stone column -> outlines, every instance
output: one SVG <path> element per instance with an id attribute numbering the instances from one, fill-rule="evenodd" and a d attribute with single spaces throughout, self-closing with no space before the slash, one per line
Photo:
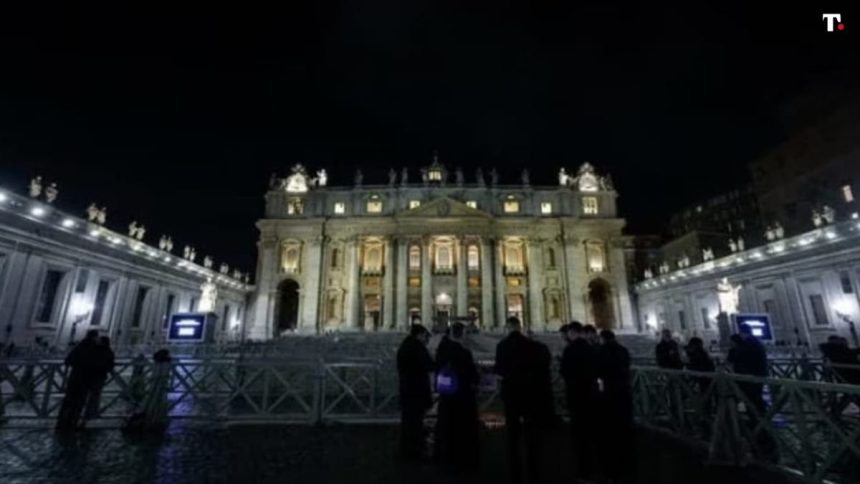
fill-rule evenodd
<path id="1" fill-rule="evenodd" d="M 529 292 L 528 293 L 529 322 L 532 330 L 544 330 L 546 326 L 546 322 L 543 318 L 542 276 L 543 266 L 541 244 L 543 241 L 539 239 L 528 239 L 527 244 L 527 263 Z"/>
<path id="2" fill-rule="evenodd" d="M 389 236 L 384 243 L 384 251 L 383 288 L 382 329 L 387 330 L 395 329 L 396 323 L 394 320 L 394 303 L 395 305 L 393 285 L 395 274 L 392 239 Z"/>
<path id="3" fill-rule="evenodd" d="M 408 310 L 408 250 L 409 246 L 408 239 L 400 236 L 397 240 L 397 265 L 396 269 L 397 273 L 396 294 L 396 319 L 393 323 L 400 328 L 408 328 L 409 323 Z"/>
<path id="4" fill-rule="evenodd" d="M 350 331 L 354 331 L 359 329 L 360 322 L 359 311 L 359 293 L 360 289 L 359 270 L 360 263 L 359 256 L 359 244 L 357 238 L 350 238 L 346 244 L 346 254 L 347 264 L 346 268 L 348 276 L 346 291 L 346 304 L 344 309 L 345 313 L 346 329 Z"/>
<path id="5" fill-rule="evenodd" d="M 432 257 L 432 239 L 426 236 L 423 241 L 422 248 L 421 269 L 422 273 L 421 280 L 421 315 L 422 323 L 428 328 L 432 326 L 432 281 L 431 283 L 432 275 L 431 271 Z"/>
<path id="6" fill-rule="evenodd" d="M 457 299 L 456 316 L 468 316 L 468 294 L 467 275 L 468 271 L 467 258 L 467 247 L 465 238 L 462 237 L 457 240 L 459 246 L 456 270 L 457 270 Z"/>
<path id="7" fill-rule="evenodd" d="M 321 236 L 312 238 L 307 245 L 307 264 L 302 269 L 305 274 L 304 280 L 306 285 L 302 289 L 303 306 L 300 320 L 297 326 L 299 331 L 303 333 L 316 333 L 319 326 L 319 301 L 322 264 L 322 256 L 325 243 L 324 238 Z"/>
<path id="8" fill-rule="evenodd" d="M 493 281 L 492 263 L 493 259 L 491 242 L 486 238 L 482 238 L 480 258 L 482 299 L 481 310 L 481 325 L 485 330 L 494 326 Z"/>
<path id="9" fill-rule="evenodd" d="M 568 286 L 568 298 L 570 310 L 570 317 L 585 323 L 587 323 L 585 301 L 585 281 L 587 276 L 587 272 L 585 252 L 583 241 L 579 238 L 567 233 L 564 237 L 564 248 L 566 269 Z"/>
<path id="10" fill-rule="evenodd" d="M 274 306 L 274 301 L 277 296 L 277 288 L 275 284 L 280 255 L 277 249 L 277 239 L 273 236 L 262 236 L 258 244 L 259 260 L 258 258 L 256 291 L 254 295 L 253 310 L 252 314 L 248 316 L 246 338 L 254 340 L 268 340 L 273 338 L 274 334 L 272 329 L 274 315 L 272 310 Z"/>
<path id="11" fill-rule="evenodd" d="M 494 246 L 492 251 L 494 255 L 493 265 L 494 269 L 495 301 L 495 327 L 500 328 L 504 328 L 506 313 L 506 283 L 503 271 L 503 240 L 500 236 L 494 239 Z"/>
<path id="12" fill-rule="evenodd" d="M 617 300 L 620 313 L 616 319 L 617 329 L 627 332 L 636 331 L 636 327 L 627 278 L 627 274 L 624 255 L 623 240 L 611 240 L 607 242 L 609 271 L 613 277 L 613 284 L 614 296 Z M 698 315 L 694 313 L 691 305 L 684 310 L 690 316 L 687 316 L 687 325 L 690 330 L 694 327 L 693 322 L 698 319 Z"/>

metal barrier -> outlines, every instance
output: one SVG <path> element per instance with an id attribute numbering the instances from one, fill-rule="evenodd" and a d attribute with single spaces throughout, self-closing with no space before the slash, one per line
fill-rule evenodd
<path id="1" fill-rule="evenodd" d="M 708 446 L 711 460 L 739 465 L 749 460 L 795 470 L 808 482 L 860 479 L 860 386 L 774 378 L 764 379 L 726 373 L 700 373 L 639 366 L 633 369 L 631 385 L 636 419 L 640 424 L 660 428 Z M 316 359 L 273 359 L 241 360 L 207 358 L 171 361 L 171 376 L 167 394 L 169 417 L 214 422 L 290 422 L 294 423 L 392 421 L 399 417 L 397 374 L 392 360 L 359 359 L 339 361 Z M 49 420 L 57 417 L 68 372 L 61 360 L 0 360 L 0 388 L 5 416 L 12 421 Z M 106 381 L 98 404 L 92 407 L 89 419 L 123 419 L 137 411 L 152 385 L 153 364 L 144 358 L 120 360 Z M 478 402 L 482 415 L 500 417 L 501 406 L 490 360 L 478 360 L 483 379 L 478 391 Z M 558 410 L 564 409 L 564 383 L 553 370 Z M 755 398 L 760 387 L 763 400 Z"/>
<path id="2" fill-rule="evenodd" d="M 860 386 L 770 378 L 760 378 L 724 373 L 701 373 L 639 367 L 635 369 L 632 383 L 636 418 L 641 424 L 664 429 L 680 436 L 707 444 L 711 461 L 740 465 L 753 460 L 760 464 L 792 470 L 808 482 L 823 482 L 830 479 L 846 482 L 860 480 Z"/>

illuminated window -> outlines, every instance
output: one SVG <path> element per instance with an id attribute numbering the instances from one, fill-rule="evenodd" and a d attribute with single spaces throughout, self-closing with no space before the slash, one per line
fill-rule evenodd
<path id="1" fill-rule="evenodd" d="M 843 197 L 846 203 L 849 203 L 854 201 L 854 197 L 851 185 L 845 185 L 842 187 Z"/>
<path id="2" fill-rule="evenodd" d="M 334 213 L 337 214 L 344 214 L 345 212 L 345 204 L 342 202 L 336 202 L 334 205 Z"/>
<path id="3" fill-rule="evenodd" d="M 373 195 L 367 202 L 367 213 L 382 213 L 382 202 L 377 195 Z"/>
<path id="4" fill-rule="evenodd" d="M 544 214 L 552 214 L 552 204 L 549 202 L 542 202 L 541 205 L 541 213 Z"/>
<path id="5" fill-rule="evenodd" d="M 443 245 L 438 248 L 437 255 L 437 269 L 452 269 L 451 251 L 449 246 Z"/>
<path id="6" fill-rule="evenodd" d="M 477 246 L 473 245 L 469 246 L 467 255 L 468 261 L 468 270 L 478 270 L 480 262 L 479 250 Z"/>
<path id="7" fill-rule="evenodd" d="M 410 277 L 409 280 L 409 286 L 412 287 L 420 287 L 421 283 L 421 281 L 420 277 Z"/>
<path id="8" fill-rule="evenodd" d="M 409 251 L 409 266 L 410 270 L 420 270 L 421 264 L 421 251 L 420 247 L 413 245 Z"/>
<path id="9" fill-rule="evenodd" d="M 598 199 L 595 197 L 583 197 L 582 200 L 583 209 L 583 213 L 587 215 L 594 215 L 598 214 Z"/>
<path id="10" fill-rule="evenodd" d="M 466 205 L 471 208 L 476 209 L 477 209 L 477 201 L 471 200 L 466 202 Z"/>
<path id="11" fill-rule="evenodd" d="M 442 179 L 442 173 L 440 169 L 431 169 L 428 173 L 428 177 L 429 181 L 441 181 Z"/>
<path id="12" fill-rule="evenodd" d="M 422 203 L 418 200 L 410 200 L 408 205 L 409 209 L 413 209 L 418 208 L 421 204 Z"/>
<path id="13" fill-rule="evenodd" d="M 303 200 L 299 198 L 295 198 L 288 201 L 287 211 L 289 215 L 303 214 Z"/>
<path id="14" fill-rule="evenodd" d="M 510 198 L 506 200 L 505 199 L 503 208 L 505 213 L 518 213 L 520 209 L 519 201 L 515 199 Z"/>
<path id="15" fill-rule="evenodd" d="M 602 272 L 606 270 L 606 262 L 604 244 L 601 242 L 595 241 L 586 243 L 586 250 L 589 272 Z"/>
<path id="16" fill-rule="evenodd" d="M 381 270 L 381 253 L 382 251 L 381 246 L 374 245 L 369 247 L 368 247 L 365 253 L 365 262 L 364 267 L 366 271 L 377 271 Z"/>

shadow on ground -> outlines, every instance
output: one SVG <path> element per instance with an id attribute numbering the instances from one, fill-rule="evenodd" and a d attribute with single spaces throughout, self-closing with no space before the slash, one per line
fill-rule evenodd
<path id="1" fill-rule="evenodd" d="M 0 483 L 50 482 L 55 483 L 143 483 L 158 482 L 181 483 L 378 483 L 402 483 L 409 484 L 469 482 L 502 484 L 507 482 L 503 430 L 486 431 L 482 437 L 482 461 L 480 474 L 468 478 L 448 476 L 430 464 L 415 465 L 400 463 L 394 458 L 398 433 L 397 426 L 343 426 L 311 427 L 274 425 L 238 426 L 217 429 L 175 425 L 161 438 L 129 439 L 117 430 L 83 430 L 70 439 L 60 440 L 49 429 L 27 430 L 0 429 Z M 700 458 L 679 443 L 641 430 L 637 436 L 636 483 L 701 484 L 719 483 L 744 484 L 780 482 L 774 476 L 753 471 L 702 465 Z M 543 472 L 547 483 L 574 483 L 565 430 L 546 435 L 548 446 Z"/>

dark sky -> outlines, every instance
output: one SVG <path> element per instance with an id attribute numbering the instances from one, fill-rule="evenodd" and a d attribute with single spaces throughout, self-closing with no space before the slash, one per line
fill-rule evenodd
<path id="1" fill-rule="evenodd" d="M 785 137 L 785 102 L 800 95 L 825 95 L 839 86 L 857 88 L 860 18 L 838 4 L 816 3 L 805 9 L 750 7 L 754 2 L 691 2 L 674 8 L 657 1 L 631 6 L 606 1 L 537 3 L 388 1 L 342 3 L 286 1 L 288 10 L 264 10 L 231 1 L 232 8 L 159 6 L 151 2 L 95 4 L 79 9 L 25 1 L 27 11 L 0 10 L 0 183 L 22 193 L 34 173 L 60 184 L 59 206 L 80 214 L 92 200 L 108 206 L 108 225 L 120 230 L 133 218 L 147 224 L 152 240 L 168 232 L 179 246 L 189 241 L 205 252 L 252 271 L 256 255 L 254 222 L 262 214 L 262 197 L 271 171 L 286 173 L 294 162 L 329 169 L 332 184 L 351 183 L 354 167 L 361 166 L 367 182 L 384 182 L 388 167 L 425 165 L 435 148 L 448 166 L 499 168 L 504 178 L 516 183 L 521 167 L 529 166 L 533 182 L 555 183 L 559 166 L 573 169 L 586 159 L 613 176 L 621 194 L 620 204 L 631 233 L 659 233 L 670 211 L 746 181 L 746 164 Z M 846 30 L 828 35 L 820 16 L 825 11 L 843 12 Z"/>

